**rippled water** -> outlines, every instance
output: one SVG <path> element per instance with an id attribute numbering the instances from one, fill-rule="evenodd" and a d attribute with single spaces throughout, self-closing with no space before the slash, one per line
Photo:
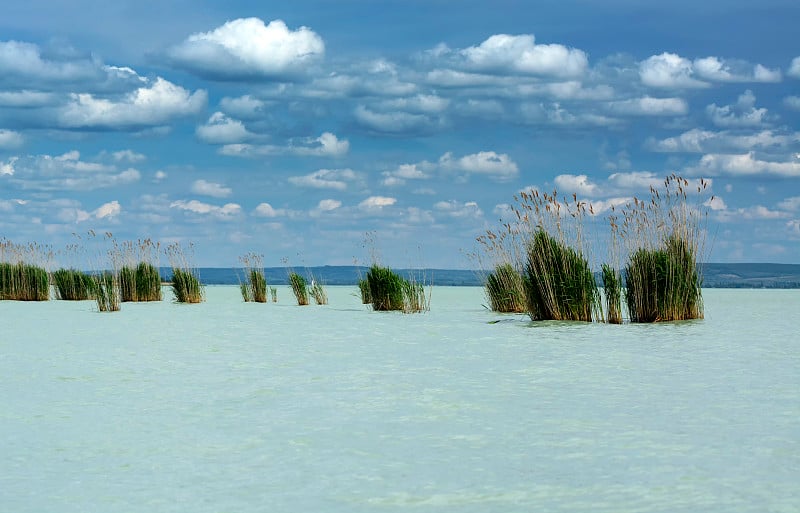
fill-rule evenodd
<path id="1" fill-rule="evenodd" d="M 121 313 L 99 314 L 91 302 L 0 303 L 0 391 L 0 510 L 12 512 L 235 512 L 486 511 L 665 512 L 798 512 L 800 506 L 800 291 L 705 290 L 706 320 L 680 323 L 612 326 L 597 324 L 531 323 L 523 316 L 502 316 L 485 311 L 480 288 L 433 288 L 432 311 L 421 316 L 371 312 L 357 301 L 354 287 L 331 287 L 328 307 L 290 305 L 288 289 L 279 291 L 281 303 L 242 304 L 237 287 L 209 287 L 204 305 L 124 304 Z"/>

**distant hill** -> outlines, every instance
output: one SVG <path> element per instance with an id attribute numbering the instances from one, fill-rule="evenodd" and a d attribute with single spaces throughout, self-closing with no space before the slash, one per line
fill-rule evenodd
<path id="1" fill-rule="evenodd" d="M 709 263 L 702 266 L 704 287 L 715 288 L 800 288 L 800 264 L 739 263 L 731 264 Z M 430 269 L 419 270 L 397 269 L 397 272 L 406 277 L 412 277 L 421 282 L 432 283 L 436 286 L 481 286 L 483 272 L 474 270 Z M 295 268 L 296 272 L 314 278 L 327 285 L 355 285 L 360 277 L 365 275 L 369 268 L 361 266 L 317 266 L 319 267 Z M 241 269 L 233 268 L 198 268 L 202 283 L 213 285 L 220 284 L 238 284 L 243 274 Z M 287 285 L 287 269 L 283 267 L 270 267 L 265 269 L 265 275 L 268 283 L 274 285 Z M 166 281 L 170 278 L 171 272 L 170 268 L 162 268 L 162 275 Z"/>

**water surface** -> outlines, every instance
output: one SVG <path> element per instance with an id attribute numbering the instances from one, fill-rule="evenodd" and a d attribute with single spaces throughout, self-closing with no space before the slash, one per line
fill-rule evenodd
<path id="1" fill-rule="evenodd" d="M 358 302 L 355 287 L 329 287 L 330 306 L 293 306 L 288 288 L 279 288 L 279 304 L 243 304 L 236 286 L 208 287 L 205 304 L 124 304 L 122 312 L 99 314 L 92 302 L 0 303 L 0 388 L 5 403 L 0 414 L 0 500 L 3 511 L 26 512 L 427 511 L 456 512 L 518 511 L 631 512 L 793 512 L 800 510 L 800 334 L 800 290 L 705 290 L 706 320 L 650 325 L 531 323 L 525 317 L 487 312 L 481 288 L 433 288 L 431 312 L 417 315 L 372 312 Z"/>

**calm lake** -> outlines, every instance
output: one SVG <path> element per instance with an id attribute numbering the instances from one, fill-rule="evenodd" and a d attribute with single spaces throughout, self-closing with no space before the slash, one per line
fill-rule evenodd
<path id="1" fill-rule="evenodd" d="M 487 312 L 482 288 L 433 287 L 431 312 L 411 315 L 373 312 L 359 303 L 355 287 L 328 287 L 330 305 L 296 307 L 288 287 L 279 286 L 277 304 L 244 304 L 236 286 L 208 286 L 206 303 L 180 306 L 168 300 L 152 304 L 123 304 L 122 312 L 98 314 L 94 302 L 0 303 L 0 389 L 4 401 L 0 417 L 0 510 L 11 512 L 431 512 L 798 512 L 800 501 L 800 290 L 704 290 L 705 320 L 651 325 L 532 323 L 525 317 Z"/>

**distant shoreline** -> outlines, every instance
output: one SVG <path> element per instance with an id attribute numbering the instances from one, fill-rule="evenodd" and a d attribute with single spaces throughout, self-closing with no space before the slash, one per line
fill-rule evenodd
<path id="1" fill-rule="evenodd" d="M 800 288 L 800 264 L 740 263 L 727 264 L 719 263 L 702 264 L 703 288 L 747 288 L 796 289 Z M 395 269 L 401 274 L 425 283 L 431 283 L 435 286 L 482 286 L 483 270 L 434 269 Z M 313 266 L 311 267 L 294 267 L 295 272 L 312 276 L 317 280 L 328 285 L 356 285 L 360 277 L 365 275 L 368 268 L 364 266 Z M 238 285 L 244 275 L 241 268 L 202 267 L 197 269 L 202 283 L 210 285 Z M 286 285 L 288 272 L 286 267 L 265 267 L 265 276 L 270 285 Z M 161 273 L 165 281 L 170 280 L 171 268 L 162 266 Z"/>

